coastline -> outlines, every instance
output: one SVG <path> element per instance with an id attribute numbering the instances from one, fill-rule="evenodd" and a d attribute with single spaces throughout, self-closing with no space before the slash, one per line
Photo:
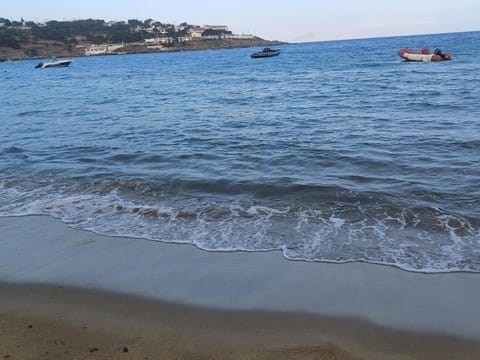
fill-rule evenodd
<path id="1" fill-rule="evenodd" d="M 275 40 L 266 40 L 259 38 L 249 40 L 205 40 L 178 44 L 177 46 L 158 48 L 151 48 L 147 46 L 131 46 L 120 49 L 122 51 L 90 56 L 126 55 L 150 53 L 163 53 L 189 51 L 213 50 L 226 49 L 275 46 L 286 45 L 289 43 Z M 85 55 L 84 48 L 75 49 L 69 52 L 66 46 L 54 42 L 51 44 L 38 44 L 26 45 L 21 49 L 17 50 L 10 48 L 0 47 L 0 61 L 33 60 L 43 59 L 53 57 L 63 58 L 90 57 Z M 35 48 L 38 56 L 28 56 L 28 51 Z"/>
<path id="2" fill-rule="evenodd" d="M 191 245 L 169 244 L 136 239 L 107 237 L 69 228 L 59 221 L 45 216 L 0 218 L 0 327 L 4 333 L 9 353 L 1 354 L 23 359 L 20 351 L 57 351 L 55 358 L 69 358 L 77 351 L 86 351 L 83 358 L 104 358 L 107 350 L 120 356 L 125 345 L 130 349 L 129 358 L 154 358 L 155 351 L 176 350 L 162 353 L 166 358 L 186 358 L 241 359 L 333 358 L 343 359 L 358 358 L 370 359 L 477 358 L 480 354 L 480 313 L 476 302 L 480 296 L 479 275 L 468 273 L 430 274 L 411 273 L 390 267 L 363 263 L 334 264 L 288 261 L 278 252 L 256 253 L 213 253 L 200 250 Z M 96 339 L 103 345 L 85 344 Z M 85 341 L 77 339 L 80 333 L 85 335 Z"/>

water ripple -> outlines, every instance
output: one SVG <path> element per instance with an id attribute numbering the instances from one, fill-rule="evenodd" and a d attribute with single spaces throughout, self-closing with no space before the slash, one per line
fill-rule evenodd
<path id="1" fill-rule="evenodd" d="M 389 264 L 413 271 L 480 271 L 480 166 L 480 106 L 480 65 L 479 32 L 301 44 L 282 47 L 282 56 L 264 61 L 250 61 L 251 49 L 79 58 L 70 67 L 56 71 L 33 71 L 35 61 L 25 61 L 3 73 L 0 100 L 2 119 L 0 158 L 0 215 L 49 214 L 77 227 L 105 234 L 191 243 L 208 250 L 250 250 L 281 249 L 287 258 L 331 262 L 364 261 Z M 454 61 L 437 64 L 406 64 L 391 55 L 406 44 L 418 48 L 434 43 L 454 53 Z"/>

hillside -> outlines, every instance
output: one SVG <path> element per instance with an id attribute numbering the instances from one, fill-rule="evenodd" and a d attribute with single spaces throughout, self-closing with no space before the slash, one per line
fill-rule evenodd
<path id="1" fill-rule="evenodd" d="M 77 56 L 123 53 L 134 53 L 229 48 L 259 46 L 267 46 L 281 44 L 283 42 L 265 40 L 253 35 L 241 35 L 233 34 L 225 25 L 193 25 L 185 23 L 178 25 L 166 24 L 150 19 L 142 21 L 136 20 L 131 20 L 119 22 L 107 22 L 103 20 L 50 21 L 45 23 L 28 22 L 23 20 L 19 21 L 12 21 L 8 19 L 0 18 L 0 60 L 30 58 Z"/>

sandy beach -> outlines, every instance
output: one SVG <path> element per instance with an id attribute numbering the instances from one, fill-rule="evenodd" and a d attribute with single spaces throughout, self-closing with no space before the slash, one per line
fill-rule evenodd
<path id="1" fill-rule="evenodd" d="M 0 358 L 9 359 L 476 359 L 480 357 L 480 311 L 477 302 L 480 297 L 480 276 L 468 273 L 430 274 L 411 273 L 389 267 L 362 263 L 332 264 L 285 261 L 280 252 L 250 253 L 214 253 L 202 251 L 191 245 L 167 244 L 136 239 L 99 236 L 90 232 L 74 230 L 48 216 L 0 218 Z"/>

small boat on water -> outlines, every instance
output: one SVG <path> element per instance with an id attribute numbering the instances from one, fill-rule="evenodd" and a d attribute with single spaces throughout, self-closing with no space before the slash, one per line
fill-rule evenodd
<path id="1" fill-rule="evenodd" d="M 277 49 L 265 48 L 261 51 L 251 54 L 251 58 L 261 58 L 277 56 L 279 55 L 281 50 Z"/>
<path id="2" fill-rule="evenodd" d="M 35 68 L 43 69 L 47 68 L 58 67 L 68 67 L 72 61 L 73 60 L 54 60 L 50 62 L 42 62 L 36 65 Z"/>
<path id="3" fill-rule="evenodd" d="M 432 54 L 427 47 L 419 51 L 408 49 L 400 49 L 398 53 L 403 60 L 407 62 L 433 62 L 448 61 L 452 59 L 452 56 L 450 52 L 443 53 L 440 49 L 435 49 Z"/>

